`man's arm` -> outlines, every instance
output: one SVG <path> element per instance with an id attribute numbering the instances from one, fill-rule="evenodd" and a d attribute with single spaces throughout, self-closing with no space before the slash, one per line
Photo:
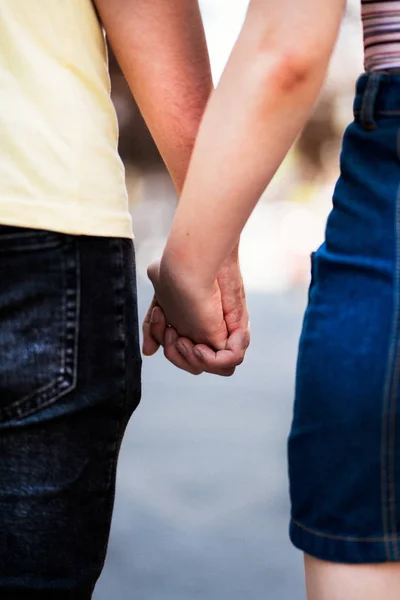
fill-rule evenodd
<path id="1" fill-rule="evenodd" d="M 182 189 L 200 122 L 212 89 L 211 71 L 203 26 L 197 0 L 94 0 L 108 38 L 137 103 L 170 173 L 179 194 Z"/>

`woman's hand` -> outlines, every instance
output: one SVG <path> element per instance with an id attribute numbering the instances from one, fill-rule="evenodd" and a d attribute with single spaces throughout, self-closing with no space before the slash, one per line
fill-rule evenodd
<path id="1" fill-rule="evenodd" d="M 228 335 L 222 307 L 221 295 L 217 280 L 207 283 L 199 280 L 195 273 L 183 272 L 174 265 L 162 260 L 151 265 L 148 269 L 148 275 L 154 287 L 156 298 L 164 313 L 167 323 L 179 332 L 180 336 L 189 338 L 196 343 L 201 343 L 218 350 L 224 349 Z"/>
<path id="2" fill-rule="evenodd" d="M 232 375 L 236 367 L 243 361 L 244 355 L 250 341 L 246 300 L 238 259 L 237 245 L 224 262 L 218 274 L 217 281 L 207 285 L 196 280 L 193 276 L 167 276 L 163 283 L 159 264 L 152 265 L 149 270 L 149 275 L 155 285 L 156 294 L 146 316 L 143 326 L 144 341 L 143 349 L 144 355 L 153 355 L 160 345 L 164 346 L 165 356 L 175 365 L 194 374 L 199 374 L 204 371 L 224 376 Z M 166 328 L 167 322 L 162 307 L 166 312 L 169 325 L 175 326 Z M 189 293 L 189 289 L 194 289 L 194 294 Z M 184 293 L 179 292 L 183 286 Z"/>

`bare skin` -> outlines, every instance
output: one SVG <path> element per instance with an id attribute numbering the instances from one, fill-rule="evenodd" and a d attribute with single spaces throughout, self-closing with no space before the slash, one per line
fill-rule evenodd
<path id="1" fill-rule="evenodd" d="M 213 87 L 206 41 L 198 4 L 195 0 L 94 0 L 107 35 L 144 118 L 158 147 L 180 196 L 203 114 Z M 175 344 L 179 337 L 175 334 L 173 343 L 165 344 L 165 325 L 162 316 L 156 325 L 152 336 L 150 322 L 157 303 L 154 299 L 143 324 L 143 353 L 149 356 L 155 353 L 162 343 L 166 357 L 178 367 L 194 374 L 199 374 L 205 371 L 224 376 L 232 375 L 237 365 L 241 363 L 249 341 L 247 305 L 239 266 L 237 247 L 239 234 L 233 249 L 221 262 L 220 274 L 214 287 L 214 303 L 207 304 L 211 311 L 208 316 L 198 298 L 197 306 L 202 308 L 203 327 L 199 341 L 207 341 L 217 349 L 225 350 L 228 336 L 235 333 L 234 339 L 230 341 L 228 351 L 218 355 L 205 349 L 204 359 L 200 360 L 192 354 L 187 358 Z M 185 278 L 181 282 L 181 289 L 203 290 L 203 299 L 210 289 L 198 286 L 196 281 Z M 217 321 L 224 334 L 216 333 L 215 326 Z M 183 348 L 191 342 L 182 340 Z M 223 317 L 227 317 L 228 330 Z M 168 331 L 169 339 L 174 332 Z M 173 269 L 168 272 L 173 276 Z"/>
<path id="2" fill-rule="evenodd" d="M 239 235 L 261 192 L 267 185 L 303 125 L 316 98 L 326 70 L 344 8 L 344 2 L 339 0 L 323 3 L 318 0 L 284 0 L 280 2 L 256 0 L 251 3 L 246 22 L 218 88 L 212 95 L 202 122 L 174 223 L 161 264 L 161 271 L 167 277 L 172 264 L 184 279 L 186 274 L 196 272 L 197 285 L 212 285 L 221 263 Z M 333 564 L 306 556 L 305 563 L 308 600 L 397 600 L 400 596 L 400 564 L 356 565 Z M 188 315 L 183 308 L 174 324 L 178 329 Z M 303 49 L 300 58 L 289 51 L 294 47 Z M 164 297 L 167 306 L 169 299 Z"/>
<path id="3" fill-rule="evenodd" d="M 305 562 L 306 583 L 308 600 L 398 600 L 400 596 L 400 565 L 396 563 L 390 563 L 374 565 L 346 565 L 324 562 L 306 555 Z"/>
<path id="4" fill-rule="evenodd" d="M 211 82 L 203 32 L 196 0 L 95 0 L 112 44 L 181 196 L 170 236 L 161 262 L 148 270 L 158 298 L 150 308 L 144 327 L 147 354 L 152 354 L 161 343 L 169 360 L 191 372 L 231 370 L 242 361 L 248 342 L 247 315 L 237 258 L 237 240 L 261 193 L 269 183 L 310 113 L 323 81 L 345 7 L 345 0 L 251 0 L 245 24 L 217 90 L 210 95 Z M 364 565 L 335 565 L 306 556 L 305 561 L 308 600 L 397 600 L 400 596 L 400 564 Z M 166 315 L 175 328 L 166 328 Z M 207 305 L 208 315 L 205 319 L 203 300 Z M 238 339 L 237 345 L 232 343 L 234 333 Z M 195 291 L 201 290 L 201 303 Z M 208 349 L 204 340 L 215 347 Z"/>

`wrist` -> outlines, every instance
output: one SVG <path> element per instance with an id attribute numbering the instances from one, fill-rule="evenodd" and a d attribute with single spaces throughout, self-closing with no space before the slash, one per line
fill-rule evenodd
<path id="1" fill-rule="evenodd" d="M 238 262 L 239 260 L 239 254 L 240 238 L 239 238 L 232 249 L 228 256 L 227 257 L 226 261 L 227 260 Z"/>
<path id="2" fill-rule="evenodd" d="M 160 268 L 160 272 L 180 286 L 180 284 L 193 288 L 206 289 L 210 288 L 218 276 L 213 269 L 207 268 L 206 262 L 202 260 L 200 253 L 193 252 L 189 244 L 177 244 L 168 242 L 161 259 Z"/>
<path id="3" fill-rule="evenodd" d="M 211 287 L 218 277 L 220 272 L 223 267 L 239 268 L 239 249 L 240 237 L 231 251 L 221 265 L 216 265 L 211 261 L 207 261 L 205 255 L 191 248 L 189 242 L 185 243 L 179 243 L 169 238 L 163 254 L 160 265 L 160 271 L 166 277 L 180 280 L 205 289 Z"/>

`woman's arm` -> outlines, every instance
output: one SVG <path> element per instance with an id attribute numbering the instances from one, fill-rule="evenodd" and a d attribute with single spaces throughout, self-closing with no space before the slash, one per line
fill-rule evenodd
<path id="1" fill-rule="evenodd" d="M 161 273 L 170 278 L 172 272 L 188 285 L 209 285 L 215 278 L 222 262 L 231 250 L 260 196 L 272 178 L 306 121 L 319 93 L 339 29 L 346 0 L 251 0 L 246 20 L 217 90 L 212 95 L 201 125 L 181 198 L 161 265 Z"/>
<path id="2" fill-rule="evenodd" d="M 137 103 L 164 160 L 179 194 L 183 185 L 200 122 L 212 88 L 212 80 L 208 54 L 202 21 L 197 0 L 94 0 L 108 38 Z"/>

